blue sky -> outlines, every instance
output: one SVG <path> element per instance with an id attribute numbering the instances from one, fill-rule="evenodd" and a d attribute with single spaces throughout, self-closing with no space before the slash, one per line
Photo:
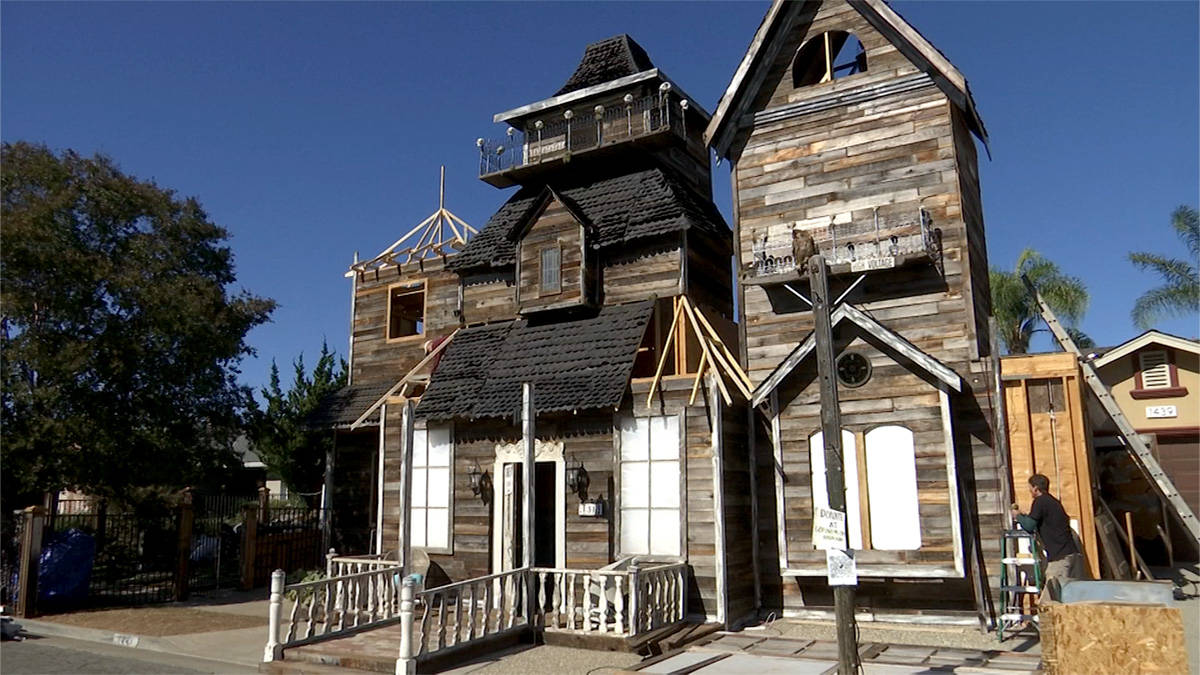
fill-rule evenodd
<path id="1" fill-rule="evenodd" d="M 248 336 L 259 355 L 243 363 L 243 381 L 261 387 L 273 357 L 284 367 L 302 351 L 312 359 L 323 338 L 345 355 L 350 287 L 343 275 L 356 250 L 369 258 L 437 208 L 438 166 L 447 165 L 447 207 L 478 228 L 508 195 L 477 180 L 476 137 L 502 134 L 491 114 L 547 97 L 569 77 L 587 43 L 626 31 L 639 41 L 657 64 L 709 111 L 716 106 L 768 6 L 766 2 L 414 3 L 5 3 L 0 4 L 0 137 L 112 156 L 126 172 L 201 199 L 214 221 L 229 229 L 241 286 L 281 303 L 272 321 Z M 1008 268 L 1023 248 L 1033 246 L 1087 283 L 1093 301 L 1082 327 L 1101 344 L 1115 344 L 1137 334 L 1128 315 L 1135 297 L 1158 281 L 1124 261 L 1130 249 L 1182 254 L 1167 223 L 1174 206 L 1198 203 L 1198 3 L 896 2 L 894 6 L 966 74 L 991 135 L 993 160 L 981 159 L 981 178 L 991 265 Z M 1161 323 L 1160 329 L 1194 338 L 1200 331 L 1195 316 Z M 729 214 L 729 172 L 721 166 L 714 177 L 716 203 Z"/>

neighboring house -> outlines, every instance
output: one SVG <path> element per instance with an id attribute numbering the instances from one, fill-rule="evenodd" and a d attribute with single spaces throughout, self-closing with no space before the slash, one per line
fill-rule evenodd
<path id="1" fill-rule="evenodd" d="M 998 365 L 988 342 L 989 288 L 975 141 L 987 139 L 963 75 L 898 15 L 878 0 L 774 3 L 712 117 L 656 67 L 638 43 L 623 35 L 590 45 L 570 79 L 550 97 L 494 116 L 511 127 L 502 142 L 479 141 L 481 178 L 495 187 L 518 187 L 475 236 L 431 247 L 427 238 L 352 265 L 350 385 L 329 400 L 314 420 L 337 431 L 335 511 L 349 504 L 354 519 L 373 527 L 372 552 L 396 552 L 406 537 L 436 573 L 457 582 L 517 568 L 531 547 L 534 566 L 559 570 L 623 569 L 631 560 L 686 563 L 686 607 L 691 616 L 732 625 L 759 615 L 830 616 L 832 609 L 824 553 L 812 547 L 813 510 L 827 500 L 807 284 L 803 262 L 818 250 L 832 263 L 833 294 L 845 296 L 833 312 L 852 542 L 858 553 L 859 604 L 876 617 L 969 622 L 992 619 L 998 586 L 999 543 L 1010 498 L 992 434 L 992 397 Z M 522 383 L 532 383 L 536 416 L 533 541 L 523 541 Z M 711 201 L 709 146 L 733 166 L 735 222 L 732 233 Z M 415 402 L 411 496 L 401 500 L 404 413 Z"/>
<path id="2" fill-rule="evenodd" d="M 1134 429 L 1145 439 L 1163 469 L 1194 513 L 1200 513 L 1200 342 L 1150 330 L 1118 346 L 1103 350 L 1094 350 L 1092 364 Z M 1196 559 L 1196 543 L 1165 512 L 1157 496 L 1129 458 L 1120 442 L 1117 429 L 1093 400 L 1090 411 L 1100 472 L 1100 482 L 1114 510 L 1135 512 L 1135 533 L 1142 542 L 1145 556 L 1164 562 L 1161 550 L 1154 550 L 1165 539 L 1157 528 L 1166 521 L 1176 557 Z"/>

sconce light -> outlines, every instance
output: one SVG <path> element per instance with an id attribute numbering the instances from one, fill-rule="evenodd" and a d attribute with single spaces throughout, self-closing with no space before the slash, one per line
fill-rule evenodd
<path id="1" fill-rule="evenodd" d="M 573 118 L 573 111 L 568 109 L 568 110 L 564 111 L 563 115 L 564 119 L 569 120 Z"/>
<path id="2" fill-rule="evenodd" d="M 582 464 L 572 455 L 567 461 L 565 468 L 565 480 L 567 488 L 572 492 L 578 493 L 587 488 L 588 482 L 588 475 Z"/>
<path id="3" fill-rule="evenodd" d="M 482 474 L 477 462 L 468 469 L 468 477 L 471 490 L 474 495 L 479 496 L 481 492 L 482 484 Z"/>

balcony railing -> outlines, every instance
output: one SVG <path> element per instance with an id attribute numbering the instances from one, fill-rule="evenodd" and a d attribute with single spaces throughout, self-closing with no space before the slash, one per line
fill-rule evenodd
<path id="1" fill-rule="evenodd" d="M 919 207 L 912 215 L 886 218 L 877 215 L 866 221 L 838 224 L 807 231 L 812 237 L 815 250 L 808 254 L 821 253 L 829 265 L 846 267 L 841 271 L 862 272 L 895 267 L 915 258 L 932 262 L 941 270 L 942 260 L 941 231 L 934 227 L 929 212 Z M 752 245 L 752 260 L 747 269 L 747 277 L 752 278 L 770 277 L 795 271 L 801 262 L 794 257 L 798 254 L 796 234 L 788 231 L 755 239 Z"/>
<path id="2" fill-rule="evenodd" d="M 655 95 L 636 99 L 628 95 L 623 103 L 580 111 L 566 110 L 562 119 L 550 121 L 540 120 L 529 122 L 523 131 L 510 127 L 505 138 L 498 139 L 477 139 L 480 156 L 480 176 L 487 175 L 533 165 L 668 130 L 685 135 L 684 114 L 690 104 L 671 95 L 668 90 Z"/>

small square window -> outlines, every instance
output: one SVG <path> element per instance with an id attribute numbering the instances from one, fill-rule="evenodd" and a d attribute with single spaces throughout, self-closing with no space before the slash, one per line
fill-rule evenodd
<path id="1" fill-rule="evenodd" d="M 555 245 L 541 250 L 540 281 L 540 289 L 541 293 L 555 294 L 561 292 L 561 250 L 559 246 Z"/>
<path id="2" fill-rule="evenodd" d="M 387 339 L 394 339 L 412 336 L 418 336 L 424 334 L 425 288 L 424 281 L 416 285 L 404 285 L 394 286 L 389 289 L 389 297 L 387 325 Z"/>

